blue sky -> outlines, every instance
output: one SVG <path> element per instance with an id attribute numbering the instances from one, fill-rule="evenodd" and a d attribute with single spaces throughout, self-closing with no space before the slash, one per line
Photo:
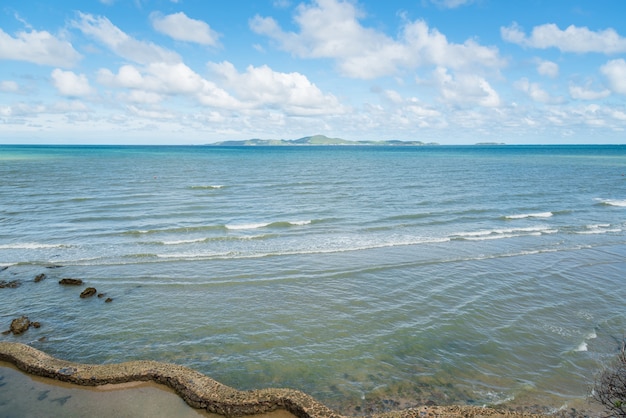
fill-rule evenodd
<path id="1" fill-rule="evenodd" d="M 121 0 L 65 1 L 3 0 L 0 6 L 0 143 L 200 144 L 233 139 L 266 138 L 291 139 L 316 134 L 355 140 L 416 140 L 446 144 L 470 144 L 478 142 L 533 143 L 625 143 L 626 134 L 626 3 L 622 0 L 391 0 L 306 0 L 209 1 L 205 0 Z"/>

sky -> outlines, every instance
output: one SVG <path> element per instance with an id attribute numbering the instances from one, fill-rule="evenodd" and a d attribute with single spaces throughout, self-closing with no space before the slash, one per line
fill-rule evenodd
<path id="1" fill-rule="evenodd" d="M 293 139 L 318 134 L 350 140 L 407 140 L 453 144 L 488 142 L 515 144 L 619 144 L 626 141 L 626 0 L 303 0 L 56 0 L 2 0 L 0 7 L 0 144 L 205 144 L 223 140 L 264 139 Z"/>

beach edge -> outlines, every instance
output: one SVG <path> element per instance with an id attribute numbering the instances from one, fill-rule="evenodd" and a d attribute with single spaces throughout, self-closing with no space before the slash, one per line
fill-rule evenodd
<path id="1" fill-rule="evenodd" d="M 234 389 L 188 367 L 168 363 L 149 360 L 143 360 L 101 365 L 77 363 L 56 358 L 25 344 L 13 342 L 0 342 L 0 360 L 12 364 L 23 372 L 81 386 L 96 386 L 134 382 L 152 382 L 164 385 L 174 390 L 189 406 L 227 417 L 263 414 L 278 410 L 285 410 L 300 418 L 344 418 L 344 416 L 329 408 L 309 395 L 294 389 L 273 388 L 245 391 Z M 368 416 L 379 418 L 443 417 L 504 417 L 508 416 L 545 417 L 545 415 L 519 413 L 472 406 L 450 406 L 448 407 L 433 407 L 413 408 L 376 414 Z"/>

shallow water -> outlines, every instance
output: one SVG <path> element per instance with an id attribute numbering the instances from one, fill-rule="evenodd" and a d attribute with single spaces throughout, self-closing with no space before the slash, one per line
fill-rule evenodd
<path id="1" fill-rule="evenodd" d="M 528 399 L 557 408 L 586 397 L 595 372 L 620 349 L 626 310 L 621 290 L 626 264 L 626 147 L 616 146 L 386 147 L 252 148 L 180 147 L 0 147 L 0 267 L 0 281 L 22 280 L 19 289 L 0 289 L 0 321 L 6 329 L 13 317 L 24 314 L 43 324 L 21 336 L 2 336 L 7 340 L 25 342 L 58 357 L 74 361 L 102 363 L 149 358 L 187 365 L 235 388 L 292 387 L 305 391 L 331 406 L 348 413 L 424 402 L 485 404 Z M 80 299 L 77 294 L 88 285 L 114 299 Z M 62 277 L 83 278 L 83 288 L 61 287 L 57 282 Z M 32 279 L 41 272 L 48 277 L 38 284 Z"/>
<path id="2" fill-rule="evenodd" d="M 95 388 L 77 387 L 50 379 L 35 377 L 23 374 L 7 364 L 0 362 L 0 417 L 83 417 L 87 416 L 97 418 L 122 417 L 167 417 L 196 418 L 206 417 L 213 418 L 220 417 L 190 407 L 173 392 L 157 385 L 144 383 L 133 385 L 124 384 Z"/>

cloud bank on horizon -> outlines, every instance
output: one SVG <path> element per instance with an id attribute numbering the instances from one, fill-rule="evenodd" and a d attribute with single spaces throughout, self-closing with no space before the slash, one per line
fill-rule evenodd
<path id="1" fill-rule="evenodd" d="M 255 138 L 296 138 L 317 133 L 354 140 L 416 140 L 446 144 L 485 142 L 528 143 L 625 143 L 626 116 L 626 3 L 621 0 L 594 2 L 579 0 L 531 0 L 519 3 L 500 0 L 400 0 L 388 3 L 371 0 L 283 0 L 215 2 L 196 0 L 102 0 L 90 2 L 63 0 L 55 2 L 5 0 L 0 8 L 0 143 L 71 143 L 198 144 L 224 140 Z"/>

